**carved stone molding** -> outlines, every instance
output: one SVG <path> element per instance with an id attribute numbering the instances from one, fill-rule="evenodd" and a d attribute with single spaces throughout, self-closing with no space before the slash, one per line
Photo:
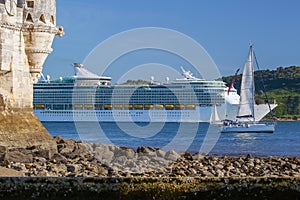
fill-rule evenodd
<path id="1" fill-rule="evenodd" d="M 28 25 L 28 24 L 24 25 L 23 24 L 22 31 L 27 32 L 43 32 L 53 34 L 60 36 L 60 37 L 64 35 L 63 27 L 61 26 L 56 27 L 54 26 L 45 26 L 47 25 L 41 26 L 35 26 L 32 24 Z"/>
<path id="2" fill-rule="evenodd" d="M 4 23 L 0 23 L 0 27 L 3 28 L 15 31 L 21 31 L 22 30 L 22 26 L 20 25 L 12 24 L 5 22 Z"/>
<path id="3" fill-rule="evenodd" d="M 31 48 L 27 48 L 24 50 L 28 53 L 36 53 L 45 54 L 49 54 L 54 50 L 52 49 L 36 49 L 32 48 L 30 49 Z"/>

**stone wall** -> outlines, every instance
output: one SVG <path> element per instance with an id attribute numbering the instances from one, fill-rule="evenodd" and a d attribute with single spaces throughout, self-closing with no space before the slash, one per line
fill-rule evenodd
<path id="1" fill-rule="evenodd" d="M 55 0 L 27 0 L 24 2 L 22 7 L 16 7 L 21 3 L 14 0 L 9 0 L 4 3 L 0 3 L 0 94 L 3 94 L 6 98 L 6 104 L 13 108 L 32 108 L 33 83 L 39 79 L 39 75 L 42 70 L 43 63 L 52 50 L 51 46 L 55 35 L 63 35 L 62 27 L 56 27 L 56 7 Z"/>
<path id="2" fill-rule="evenodd" d="M 42 70 L 43 63 L 52 50 L 51 46 L 55 35 L 63 36 L 63 31 L 62 27 L 56 27 L 56 0 L 0 0 L 0 144 L 5 144 L 14 146 L 25 145 L 38 142 L 47 143 L 51 138 L 49 134 L 32 112 L 33 98 L 33 83 L 39 79 L 39 75 Z"/>

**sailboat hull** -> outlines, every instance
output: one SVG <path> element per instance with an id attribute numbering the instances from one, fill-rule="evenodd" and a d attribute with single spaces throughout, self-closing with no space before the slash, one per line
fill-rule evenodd
<path id="1" fill-rule="evenodd" d="M 275 130 L 275 128 L 273 124 L 263 124 L 265 123 L 259 124 L 259 123 L 257 124 L 244 123 L 240 124 L 231 124 L 224 126 L 221 127 L 221 133 L 273 133 Z"/>

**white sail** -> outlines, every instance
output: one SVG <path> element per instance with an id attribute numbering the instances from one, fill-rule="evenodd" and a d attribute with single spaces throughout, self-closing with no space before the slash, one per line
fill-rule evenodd
<path id="1" fill-rule="evenodd" d="M 213 124 L 217 124 L 221 122 L 220 118 L 218 114 L 218 112 L 216 106 L 217 105 L 214 105 L 210 118 L 210 123 Z"/>
<path id="2" fill-rule="evenodd" d="M 253 58 L 253 48 L 254 47 L 250 46 L 248 57 L 243 70 L 241 85 L 240 100 L 240 105 L 237 118 L 243 118 L 252 119 L 254 122 L 254 87 L 255 89 L 254 82 L 254 72 L 253 65 L 254 67 Z"/>

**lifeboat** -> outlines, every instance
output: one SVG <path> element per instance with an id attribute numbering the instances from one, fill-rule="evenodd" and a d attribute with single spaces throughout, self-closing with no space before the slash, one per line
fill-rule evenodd
<path id="1" fill-rule="evenodd" d="M 123 109 L 123 105 L 121 104 L 115 104 L 114 107 L 116 109 Z"/>
<path id="2" fill-rule="evenodd" d="M 182 104 L 176 104 L 175 107 L 177 110 L 181 110 L 185 108 L 186 107 Z"/>
<path id="3" fill-rule="evenodd" d="M 93 104 L 85 104 L 84 107 L 86 109 L 93 109 L 94 108 Z"/>
<path id="4" fill-rule="evenodd" d="M 155 109 L 164 109 L 164 105 L 160 104 L 156 104 L 155 107 Z"/>
<path id="5" fill-rule="evenodd" d="M 45 109 L 45 104 L 35 104 L 35 108 L 38 109 Z"/>
<path id="6" fill-rule="evenodd" d="M 132 109 L 133 107 L 133 105 L 129 104 L 123 106 L 125 107 L 123 108 L 128 109 Z"/>
<path id="7" fill-rule="evenodd" d="M 112 105 L 110 104 L 105 104 L 104 106 L 105 107 L 103 108 L 107 110 L 112 109 Z"/>
<path id="8" fill-rule="evenodd" d="M 172 104 L 167 104 L 166 103 L 165 108 L 169 110 L 174 109 L 174 105 Z"/>
<path id="9" fill-rule="evenodd" d="M 195 107 L 195 104 L 187 104 L 186 107 L 188 109 L 195 109 L 196 105 Z"/>
<path id="10" fill-rule="evenodd" d="M 76 109 L 82 109 L 83 107 L 83 105 L 81 104 L 75 104 L 74 107 Z"/>
<path id="11" fill-rule="evenodd" d="M 143 106 L 145 107 L 144 108 L 149 110 L 150 109 L 154 108 L 153 107 L 153 104 L 147 104 Z"/>
<path id="12" fill-rule="evenodd" d="M 134 107 L 136 109 L 143 109 L 143 105 L 141 104 L 135 104 Z"/>

